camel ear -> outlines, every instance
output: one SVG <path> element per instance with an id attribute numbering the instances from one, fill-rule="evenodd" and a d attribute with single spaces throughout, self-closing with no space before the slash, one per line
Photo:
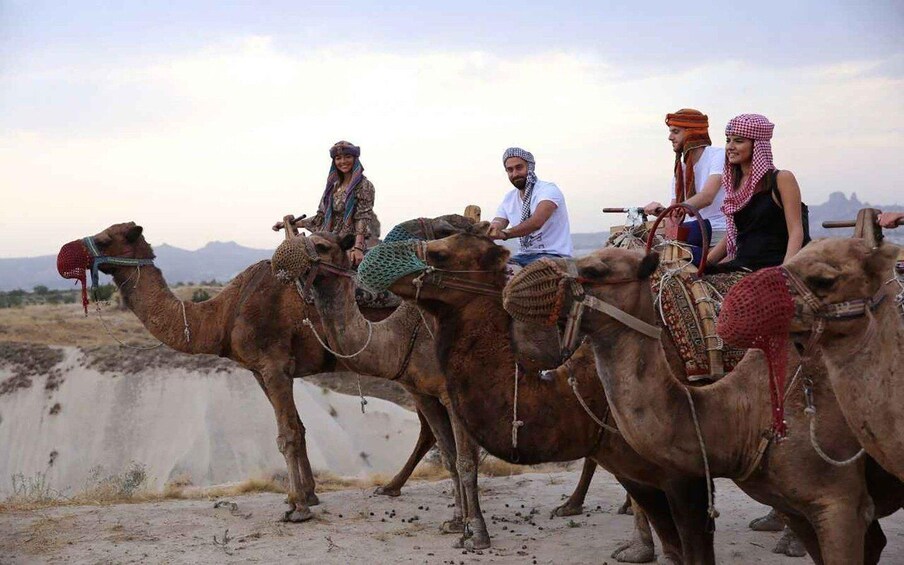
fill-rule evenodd
<path id="1" fill-rule="evenodd" d="M 640 280 L 644 280 L 650 277 L 656 270 L 659 264 L 660 255 L 654 252 L 647 255 L 642 259 L 638 268 L 637 276 Z"/>
<path id="2" fill-rule="evenodd" d="M 143 230 L 143 226 L 137 226 L 137 225 L 130 228 L 126 233 L 125 238 L 128 243 L 135 243 L 142 234 Z"/>
<path id="3" fill-rule="evenodd" d="M 866 270 L 868 275 L 872 277 L 887 277 L 893 269 L 901 248 L 895 245 L 887 243 L 883 243 L 868 252 L 866 260 Z"/>
<path id="4" fill-rule="evenodd" d="M 339 242 L 339 246 L 342 251 L 347 251 L 353 247 L 355 243 L 355 234 L 347 234 L 341 238 Z"/>
<path id="5" fill-rule="evenodd" d="M 481 235 L 487 235 L 490 225 L 490 221 L 480 221 L 473 224 L 468 230 L 469 234 L 470 233 Z"/>
<path id="6" fill-rule="evenodd" d="M 511 253 L 505 248 L 494 244 L 480 259 L 480 268 L 484 270 L 498 270 L 503 269 Z"/>

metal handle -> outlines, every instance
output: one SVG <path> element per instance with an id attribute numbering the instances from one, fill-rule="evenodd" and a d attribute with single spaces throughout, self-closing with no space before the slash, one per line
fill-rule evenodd
<path id="1" fill-rule="evenodd" d="M 663 219 L 671 212 L 677 209 L 687 213 L 696 219 L 699 228 L 701 232 L 702 243 L 701 250 L 702 251 L 700 264 L 697 272 L 697 276 L 702 276 L 705 270 L 709 248 L 709 243 L 703 220 L 699 213 L 698 209 L 686 203 L 676 203 L 662 210 L 658 215 L 652 227 L 649 232 L 645 251 L 648 255 L 651 251 L 657 228 Z"/>

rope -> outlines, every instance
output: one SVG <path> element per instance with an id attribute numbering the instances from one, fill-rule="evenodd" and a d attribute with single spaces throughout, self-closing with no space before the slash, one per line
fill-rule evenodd
<path id="1" fill-rule="evenodd" d="M 518 429 L 524 425 L 524 422 L 518 419 L 517 411 L 518 405 L 518 393 L 519 369 L 517 361 L 515 364 L 514 379 L 514 392 L 513 409 L 512 432 L 512 444 L 513 450 L 517 451 L 518 439 Z"/>
<path id="2" fill-rule="evenodd" d="M 809 422 L 809 434 L 811 445 L 819 456 L 827 463 L 833 466 L 840 467 L 847 466 L 855 462 L 865 454 L 865 450 L 861 448 L 858 452 L 849 458 L 842 460 L 837 460 L 831 457 L 823 451 L 818 442 L 816 435 L 816 412 L 815 401 L 813 391 L 813 381 L 806 377 L 803 381 L 803 389 L 806 405 L 804 412 L 807 414 Z"/>
<path id="3" fill-rule="evenodd" d="M 360 381 L 360 375 L 356 375 L 357 379 L 357 386 L 359 394 L 362 414 L 365 414 L 365 407 L 368 403 L 365 397 L 364 397 Z"/>
<path id="4" fill-rule="evenodd" d="M 416 287 L 416 291 L 414 303 L 415 308 L 418 313 L 425 328 L 433 341 L 437 340 L 436 339 L 418 303 L 420 294 L 423 286 L 425 277 L 432 267 L 428 267 L 423 273 L 414 279 L 413 278 L 412 284 Z"/>
<path id="5" fill-rule="evenodd" d="M 708 458 L 701 428 L 698 419 L 692 395 L 687 387 L 681 386 L 687 397 L 695 429 L 701 450 L 707 487 L 708 505 L 708 514 L 711 519 L 716 519 L 719 515 L 718 511 L 714 508 L 714 499 L 712 487 L 712 479 L 708 462 Z"/>
<path id="6" fill-rule="evenodd" d="M 620 431 L 616 428 L 606 424 L 598 418 L 591 410 L 579 392 L 576 381 L 569 368 L 566 363 L 565 367 L 568 374 L 568 383 L 571 387 L 580 404 L 593 421 L 602 428 L 606 430 L 620 435 Z"/>
<path id="7" fill-rule="evenodd" d="M 302 323 L 306 326 L 309 327 L 317 340 L 324 349 L 338 358 L 345 359 L 353 358 L 364 352 L 371 342 L 373 331 L 373 325 L 370 321 L 365 319 L 368 329 L 368 336 L 364 345 L 356 352 L 352 354 L 342 354 L 331 349 L 321 338 L 309 318 L 305 318 Z"/>

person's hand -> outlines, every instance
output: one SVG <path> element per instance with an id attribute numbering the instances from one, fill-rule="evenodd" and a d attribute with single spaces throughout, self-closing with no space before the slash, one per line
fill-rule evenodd
<path id="1" fill-rule="evenodd" d="M 506 240 L 506 235 L 504 234 L 502 229 L 495 225 L 491 225 L 487 232 L 487 236 L 495 240 Z"/>
<path id="2" fill-rule="evenodd" d="M 277 232 L 281 230 L 285 227 L 284 222 L 280 221 L 278 221 L 272 226 L 272 230 Z"/>
<path id="3" fill-rule="evenodd" d="M 648 215 L 658 215 L 658 210 L 664 208 L 662 204 L 656 201 L 652 201 L 643 207 L 644 212 Z"/>
<path id="4" fill-rule="evenodd" d="M 904 218 L 904 212 L 886 212 L 879 214 L 877 219 L 880 226 L 884 228 L 894 228 L 898 226 L 898 221 Z"/>
<path id="5" fill-rule="evenodd" d="M 353 267 L 357 267 L 363 260 L 364 256 L 363 251 L 358 247 L 350 249 L 347 253 L 348 257 Z"/>

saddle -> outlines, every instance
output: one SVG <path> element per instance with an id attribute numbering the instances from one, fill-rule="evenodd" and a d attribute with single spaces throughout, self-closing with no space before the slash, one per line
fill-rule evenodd
<path id="1" fill-rule="evenodd" d="M 688 378 L 708 376 L 718 378 L 731 371 L 742 358 L 746 350 L 728 346 L 717 334 L 716 323 L 723 298 L 734 284 L 740 281 L 747 273 L 737 272 L 699 276 L 696 269 L 689 262 L 689 252 L 679 246 L 669 245 L 663 252 L 663 261 L 651 278 L 651 288 L 656 298 L 662 324 L 672 338 L 683 362 Z"/>

